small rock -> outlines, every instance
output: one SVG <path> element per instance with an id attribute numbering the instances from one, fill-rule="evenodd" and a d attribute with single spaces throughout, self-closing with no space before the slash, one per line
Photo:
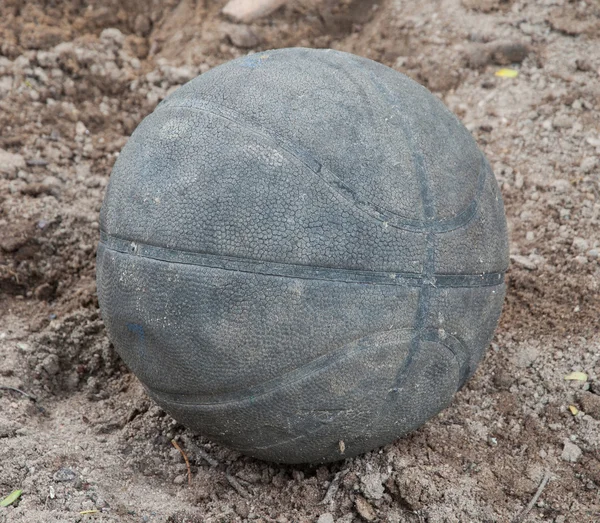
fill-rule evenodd
<path id="1" fill-rule="evenodd" d="M 24 168 L 26 165 L 25 159 L 22 155 L 18 154 L 11 153 L 0 148 L 0 173 L 9 175 L 11 177 L 16 176 L 18 170 Z"/>
<path id="2" fill-rule="evenodd" d="M 53 480 L 57 482 L 65 482 L 72 481 L 78 476 L 73 470 L 69 468 L 63 467 L 56 471 L 53 476 Z"/>
<path id="3" fill-rule="evenodd" d="M 0 419 L 0 438 L 4 438 L 13 437 L 16 433 L 19 426 L 15 423 L 7 420 L 2 422 Z"/>
<path id="4" fill-rule="evenodd" d="M 119 29 L 115 28 L 106 28 L 101 32 L 100 36 L 100 40 L 109 43 L 113 43 L 120 47 L 122 46 L 125 40 L 125 36 L 123 34 Z"/>
<path id="5" fill-rule="evenodd" d="M 497 371 L 496 369 L 493 379 L 494 385 L 500 389 L 508 390 L 515 380 L 514 375 L 508 370 L 500 367 Z"/>
<path id="6" fill-rule="evenodd" d="M 593 171 L 596 167 L 598 163 L 598 159 L 595 157 L 586 157 L 581 161 L 580 165 L 580 169 L 583 173 L 587 174 Z"/>
<path id="7" fill-rule="evenodd" d="M 43 369 L 50 375 L 56 375 L 60 371 L 59 362 L 58 356 L 54 354 L 50 354 L 44 358 L 41 364 Z"/>
<path id="8" fill-rule="evenodd" d="M 234 46 L 241 48 L 251 48 L 257 46 L 259 43 L 259 39 L 252 29 L 246 25 L 236 24 L 228 24 L 224 23 L 222 26 L 222 30 Z"/>
<path id="9" fill-rule="evenodd" d="M 564 447 L 561 455 L 561 459 L 565 461 L 574 463 L 578 461 L 582 454 L 582 450 L 578 446 L 569 440 L 567 438 L 564 442 Z"/>
<path id="10" fill-rule="evenodd" d="M 84 122 L 78 121 L 76 124 L 75 129 L 76 135 L 82 136 L 83 135 L 87 134 L 88 131 L 83 123 Z"/>
<path id="11" fill-rule="evenodd" d="M 145 37 L 150 33 L 152 26 L 151 19 L 146 15 L 141 13 L 135 18 L 134 25 L 134 31 L 139 35 Z"/>
<path id="12" fill-rule="evenodd" d="M 186 480 L 186 475 L 182 474 L 177 476 L 173 479 L 174 484 L 180 485 L 183 484 Z"/>
<path id="13" fill-rule="evenodd" d="M 577 237 L 573 239 L 572 245 L 574 249 L 581 252 L 586 251 L 589 247 L 589 245 L 588 241 L 583 238 L 579 237 Z"/>
<path id="14" fill-rule="evenodd" d="M 586 58 L 579 58 L 575 60 L 576 69 L 583 72 L 588 72 L 592 70 L 592 65 L 590 61 Z"/>
<path id="15" fill-rule="evenodd" d="M 372 473 L 366 474 L 361 478 L 362 490 L 366 497 L 372 499 L 376 500 L 381 499 L 384 493 L 383 479 L 381 473 Z"/>
<path id="16" fill-rule="evenodd" d="M 515 264 L 525 269 L 530 270 L 537 270 L 537 265 L 529 258 L 525 256 L 517 255 L 511 255 L 510 258 Z"/>
<path id="17" fill-rule="evenodd" d="M 242 502 L 237 503 L 234 507 L 235 511 L 239 516 L 243 518 L 247 518 L 250 512 L 249 507 L 247 503 L 242 501 Z"/>
<path id="18" fill-rule="evenodd" d="M 376 514 L 372 506 L 361 496 L 357 494 L 355 503 L 357 511 L 361 517 L 367 521 L 375 521 L 376 517 Z"/>
<path id="19" fill-rule="evenodd" d="M 597 249 L 590 249 L 587 253 L 588 258 L 597 259 L 600 257 L 600 251 Z"/>
<path id="20" fill-rule="evenodd" d="M 556 128 L 570 128 L 572 127 L 574 122 L 573 118 L 566 115 L 559 115 L 554 118 L 554 119 L 552 123 L 553 127 Z"/>
<path id="21" fill-rule="evenodd" d="M 14 77 L 10 76 L 6 75 L 8 76 L 0 76 L 0 94 L 5 93 L 7 93 L 11 91 L 14 83 Z"/>
<path id="22" fill-rule="evenodd" d="M 529 52 L 528 46 L 520 42 L 503 41 L 499 42 L 491 42 L 488 46 L 492 62 L 501 65 L 507 65 L 516 63 L 520 63 L 528 56 Z"/>
<path id="23" fill-rule="evenodd" d="M 248 23 L 259 18 L 269 15 L 284 4 L 287 0 L 230 0 L 225 6 L 222 11 L 223 15 L 227 16 L 237 22 Z"/>
<path id="24" fill-rule="evenodd" d="M 48 68 L 58 67 L 58 59 L 59 57 L 57 53 L 53 51 L 38 51 L 36 55 L 37 62 L 41 67 Z"/>
<path id="25" fill-rule="evenodd" d="M 554 187 L 558 194 L 559 193 L 563 193 L 567 192 L 572 189 L 571 183 L 567 180 L 559 179 L 561 180 L 556 180 L 553 184 Z"/>
<path id="26" fill-rule="evenodd" d="M 600 395 L 588 392 L 583 392 L 580 398 L 580 404 L 583 411 L 587 414 L 600 421 Z"/>
<path id="27" fill-rule="evenodd" d="M 595 136 L 592 134 L 587 136 L 585 141 L 590 145 L 594 147 L 599 148 L 600 146 L 600 134 L 599 136 Z"/>
<path id="28" fill-rule="evenodd" d="M 485 67 L 489 63 L 491 58 L 490 53 L 486 46 L 480 43 L 476 43 L 471 45 L 466 49 L 465 54 L 466 61 L 468 66 L 473 69 L 477 69 Z"/>
<path id="29" fill-rule="evenodd" d="M 527 346 L 518 351 L 515 359 L 516 359 L 515 363 L 517 367 L 522 368 L 526 368 L 532 365 L 533 362 L 538 358 L 540 354 L 540 350 L 538 348 L 531 346 Z"/>
<path id="30" fill-rule="evenodd" d="M 529 35 L 533 34 L 535 32 L 536 28 L 532 25 L 526 22 L 524 22 L 519 25 L 519 28 L 524 34 Z"/>
<path id="31" fill-rule="evenodd" d="M 325 513 L 320 515 L 317 521 L 317 523 L 334 523 L 334 518 L 332 514 L 330 513 Z"/>
<path id="32" fill-rule="evenodd" d="M 196 76 L 196 72 L 192 68 L 188 66 L 175 67 L 171 67 L 167 66 L 162 68 L 162 72 L 163 72 L 167 80 L 172 84 L 182 84 L 188 82 Z"/>
<path id="33" fill-rule="evenodd" d="M 68 391 L 74 391 L 76 390 L 78 386 L 80 381 L 80 376 L 75 370 L 67 375 L 64 384 L 65 389 Z"/>

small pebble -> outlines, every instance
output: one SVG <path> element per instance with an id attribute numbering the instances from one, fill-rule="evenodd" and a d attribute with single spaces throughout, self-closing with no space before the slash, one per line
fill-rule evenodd
<path id="1" fill-rule="evenodd" d="M 582 454 L 582 450 L 574 443 L 567 439 L 564 442 L 564 447 L 561 455 L 561 459 L 565 461 L 574 463 L 578 461 Z"/>
<path id="2" fill-rule="evenodd" d="M 239 24 L 222 24 L 222 30 L 234 46 L 241 48 L 252 48 L 259 44 L 259 39 L 252 29 L 246 25 Z"/>
<path id="3" fill-rule="evenodd" d="M 361 496 L 356 496 L 356 500 L 355 502 L 356 508 L 361 517 L 367 521 L 375 521 L 377 517 L 375 511 L 371 505 Z"/>
<path id="4" fill-rule="evenodd" d="M 177 476 L 173 479 L 174 484 L 180 485 L 183 484 L 186 480 L 186 475 L 182 474 Z"/>
<path id="5" fill-rule="evenodd" d="M 580 165 L 580 169 L 583 173 L 587 174 L 591 172 L 596 168 L 598 163 L 598 159 L 595 157 L 586 157 L 581 161 Z"/>
<path id="6" fill-rule="evenodd" d="M 334 523 L 334 518 L 332 514 L 330 513 L 325 513 L 320 515 L 317 521 L 317 523 Z"/>
<path id="7" fill-rule="evenodd" d="M 53 480 L 57 482 L 62 482 L 73 481 L 76 477 L 76 473 L 72 469 L 64 467 L 57 470 L 53 475 Z"/>
<path id="8" fill-rule="evenodd" d="M 377 500 L 381 499 L 384 493 L 383 478 L 380 473 L 369 473 L 361 477 L 362 490 L 366 497 L 372 499 Z"/>
<path id="9" fill-rule="evenodd" d="M 582 409 L 585 413 L 589 415 L 598 420 L 600 420 L 600 395 L 595 394 L 588 392 L 584 392 L 580 398 L 579 402 Z"/>
<path id="10" fill-rule="evenodd" d="M 563 129 L 570 128 L 572 127 L 574 122 L 573 118 L 565 115 L 558 115 L 560 116 L 555 117 L 552 123 L 553 127 L 556 128 Z"/>
<path id="11" fill-rule="evenodd" d="M 572 244 L 574 248 L 578 251 L 582 252 L 588 250 L 589 246 L 589 245 L 588 241 L 583 238 L 579 237 L 575 237 L 577 238 L 574 238 Z"/>

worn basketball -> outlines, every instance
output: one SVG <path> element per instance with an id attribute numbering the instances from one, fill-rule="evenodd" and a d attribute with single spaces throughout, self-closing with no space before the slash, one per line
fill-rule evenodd
<path id="1" fill-rule="evenodd" d="M 191 81 L 166 98 L 136 129 L 114 166 L 101 214 L 101 237 L 97 258 L 97 284 L 102 315 L 113 344 L 156 402 L 181 423 L 215 441 L 261 459 L 290 463 L 334 461 L 372 450 L 414 430 L 445 407 L 476 368 L 493 335 L 502 308 L 508 259 L 507 232 L 502 200 L 491 168 L 465 127 L 435 96 L 406 76 L 373 61 L 337 51 L 294 48 L 254 54 L 219 66 Z"/>

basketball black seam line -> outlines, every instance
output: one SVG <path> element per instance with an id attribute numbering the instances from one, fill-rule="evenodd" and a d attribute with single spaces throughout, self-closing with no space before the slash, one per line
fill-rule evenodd
<path id="1" fill-rule="evenodd" d="M 399 333 L 404 332 L 411 333 L 416 329 L 410 328 L 403 328 L 390 331 L 381 331 L 355 339 L 292 370 L 262 383 L 254 384 L 243 389 L 224 394 L 220 394 L 221 397 L 226 396 L 225 400 L 205 402 L 198 402 L 198 398 L 215 397 L 219 395 L 180 393 L 173 393 L 153 388 L 147 388 L 150 392 L 173 404 L 198 407 L 209 407 L 221 408 L 228 405 L 233 405 L 255 401 L 256 399 L 279 391 L 282 385 L 286 386 L 298 383 L 316 374 L 325 370 L 331 365 L 361 353 L 360 346 L 361 342 L 366 343 L 372 338 L 392 333 Z M 461 363 L 456 352 L 444 340 L 453 339 L 463 348 L 464 342 L 457 337 L 452 335 L 447 336 L 443 339 L 439 336 L 432 336 L 427 341 L 435 342 L 446 349 L 455 360 L 460 373 Z M 184 397 L 188 401 L 181 401 Z M 291 375 L 293 381 L 289 381 Z M 462 350 L 466 354 L 467 350 Z M 318 365 L 321 360 L 322 364 Z"/>
<path id="2" fill-rule="evenodd" d="M 389 103 L 398 116 L 398 120 L 410 150 L 415 151 L 412 155 L 413 164 L 417 175 L 420 188 L 420 192 L 427 225 L 426 245 L 423 263 L 423 279 L 419 291 L 415 329 L 416 333 L 411 343 L 407 357 L 398 371 L 392 389 L 397 388 L 404 379 L 409 371 L 415 356 L 420 351 L 423 333 L 426 327 L 429 311 L 432 277 L 435 271 L 435 248 L 436 232 L 432 222 L 435 215 L 435 205 L 432 199 L 430 183 L 430 179 L 421 153 L 415 148 L 410 130 L 407 128 L 403 113 L 398 107 L 395 95 L 389 91 L 388 87 L 382 84 L 379 79 L 373 72 L 369 70 L 369 76 L 375 87 Z M 387 397 L 383 397 L 378 409 L 378 414 L 374 417 L 371 427 L 378 423 L 388 403 Z M 481 160 L 480 173 L 487 173 L 483 156 L 480 152 Z M 455 355 L 455 359 L 460 367 L 459 374 L 463 374 L 462 363 Z M 478 213 L 474 210 L 473 217 Z"/>
<path id="3" fill-rule="evenodd" d="M 232 256 L 225 256 L 172 249 L 120 238 L 101 231 L 100 244 L 107 250 L 130 256 L 169 263 L 266 276 L 315 281 L 325 281 L 352 284 L 381 285 L 418 288 L 422 286 L 425 275 L 421 273 L 409 273 L 386 271 L 373 271 L 353 269 L 344 269 L 272 262 Z M 448 288 L 473 288 L 498 286 L 503 284 L 505 271 L 471 274 L 430 274 L 429 278 L 425 278 L 433 287 Z M 226 263 L 239 264 L 268 267 L 260 271 L 255 268 L 226 267 Z M 154 252 L 153 256 L 140 252 L 149 247 Z M 129 247 L 134 244 L 137 250 L 134 254 Z M 314 272 L 322 272 L 326 277 L 315 275 Z M 215 260 L 213 264 L 206 263 L 207 259 Z M 362 278 L 351 280 L 350 276 L 358 276 Z M 293 271 L 306 271 L 305 274 L 291 272 Z M 183 256 L 188 259 L 176 259 Z M 202 262 L 193 260 L 201 258 Z M 268 272 L 269 267 L 275 268 Z"/>
<path id="4" fill-rule="evenodd" d="M 359 200 L 356 190 L 352 189 L 340 178 L 315 159 L 306 151 L 302 151 L 292 143 L 286 140 L 274 137 L 271 133 L 262 127 L 246 122 L 239 114 L 225 106 L 204 100 L 200 100 L 204 107 L 197 107 L 198 101 L 189 99 L 179 103 L 170 103 L 166 100 L 159 105 L 152 114 L 164 109 L 188 109 L 222 118 L 261 137 L 266 138 L 274 144 L 280 152 L 285 152 L 306 167 L 322 181 L 335 194 L 343 200 L 353 205 L 353 207 L 371 218 L 395 228 L 412 232 L 428 232 L 433 230 L 438 233 L 450 232 L 467 226 L 477 214 L 478 206 L 478 201 L 483 192 L 487 175 L 487 167 L 482 155 L 476 191 L 474 198 L 450 220 L 426 221 L 408 220 L 386 209 L 381 208 L 372 202 Z M 344 189 L 344 193 L 334 187 L 334 185 Z M 405 219 L 404 223 L 400 222 L 401 217 Z M 346 194 L 350 195 L 353 199 L 347 198 Z M 328 174 L 324 177 L 321 173 Z"/>
<path id="5" fill-rule="evenodd" d="M 329 366 L 363 352 L 363 346 L 374 338 L 380 338 L 397 334 L 412 333 L 413 328 L 406 327 L 387 331 L 379 331 L 350 340 L 343 345 L 321 355 L 285 373 L 264 382 L 255 384 L 240 390 L 220 395 L 229 397 L 225 400 L 197 403 L 197 399 L 191 401 L 195 403 L 184 402 L 180 404 L 192 405 L 217 406 L 246 401 L 252 401 L 256 398 L 270 394 L 276 391 L 287 381 L 285 385 L 298 383 L 324 370 Z M 204 395 L 184 393 L 171 393 L 151 388 L 152 391 L 160 394 L 164 397 L 186 397 L 195 398 L 213 396 L 209 394 Z M 169 401 L 177 402 L 176 398 Z M 405 342 L 411 338 L 407 336 Z M 267 385 L 270 388 L 264 389 Z"/>
<path id="6" fill-rule="evenodd" d="M 327 424 L 324 424 L 300 435 L 288 438 L 284 440 L 279 440 L 269 445 L 258 447 L 237 447 L 237 451 L 243 452 L 262 451 L 271 449 L 275 447 L 279 447 L 284 445 L 288 445 L 293 442 L 306 437 L 312 436 L 320 430 L 324 428 Z M 448 346 L 440 341 L 439 343 L 451 352 L 453 355 L 457 364 L 459 372 L 459 377 L 460 379 L 461 364 L 457 357 L 456 353 Z M 374 423 L 364 426 L 363 434 L 368 428 L 373 426 L 378 420 L 376 417 Z M 402 435 L 399 433 L 398 437 Z"/>
<path id="7" fill-rule="evenodd" d="M 241 447 L 237 449 L 242 452 L 250 452 L 254 450 L 265 450 L 291 443 L 297 440 L 314 434 L 323 428 L 323 425 L 308 432 L 282 441 L 278 441 L 270 445 L 259 447 Z M 431 341 L 435 341 L 450 351 L 454 357 L 455 361 L 456 361 L 459 373 L 459 380 L 463 381 L 461 375 L 462 365 L 460 361 L 459 361 L 457 353 L 447 344 L 442 341 L 438 335 L 437 340 L 428 340 Z M 452 336 L 452 338 L 456 339 L 461 346 L 464 346 L 464 342 L 457 337 Z M 373 425 L 373 422 L 369 427 Z M 369 428 L 366 425 L 365 428 Z"/>

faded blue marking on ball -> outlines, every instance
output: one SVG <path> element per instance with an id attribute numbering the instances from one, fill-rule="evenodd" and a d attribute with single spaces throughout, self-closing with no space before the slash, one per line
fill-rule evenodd
<path id="1" fill-rule="evenodd" d="M 253 69 L 258 67 L 267 59 L 269 55 L 264 53 L 262 54 L 255 54 L 248 56 L 242 61 L 240 65 L 244 67 Z"/>
<path id="2" fill-rule="evenodd" d="M 145 350 L 145 337 L 144 328 L 142 324 L 129 323 L 125 325 L 129 331 L 136 334 L 138 342 L 138 355 L 141 361 L 146 357 Z"/>

